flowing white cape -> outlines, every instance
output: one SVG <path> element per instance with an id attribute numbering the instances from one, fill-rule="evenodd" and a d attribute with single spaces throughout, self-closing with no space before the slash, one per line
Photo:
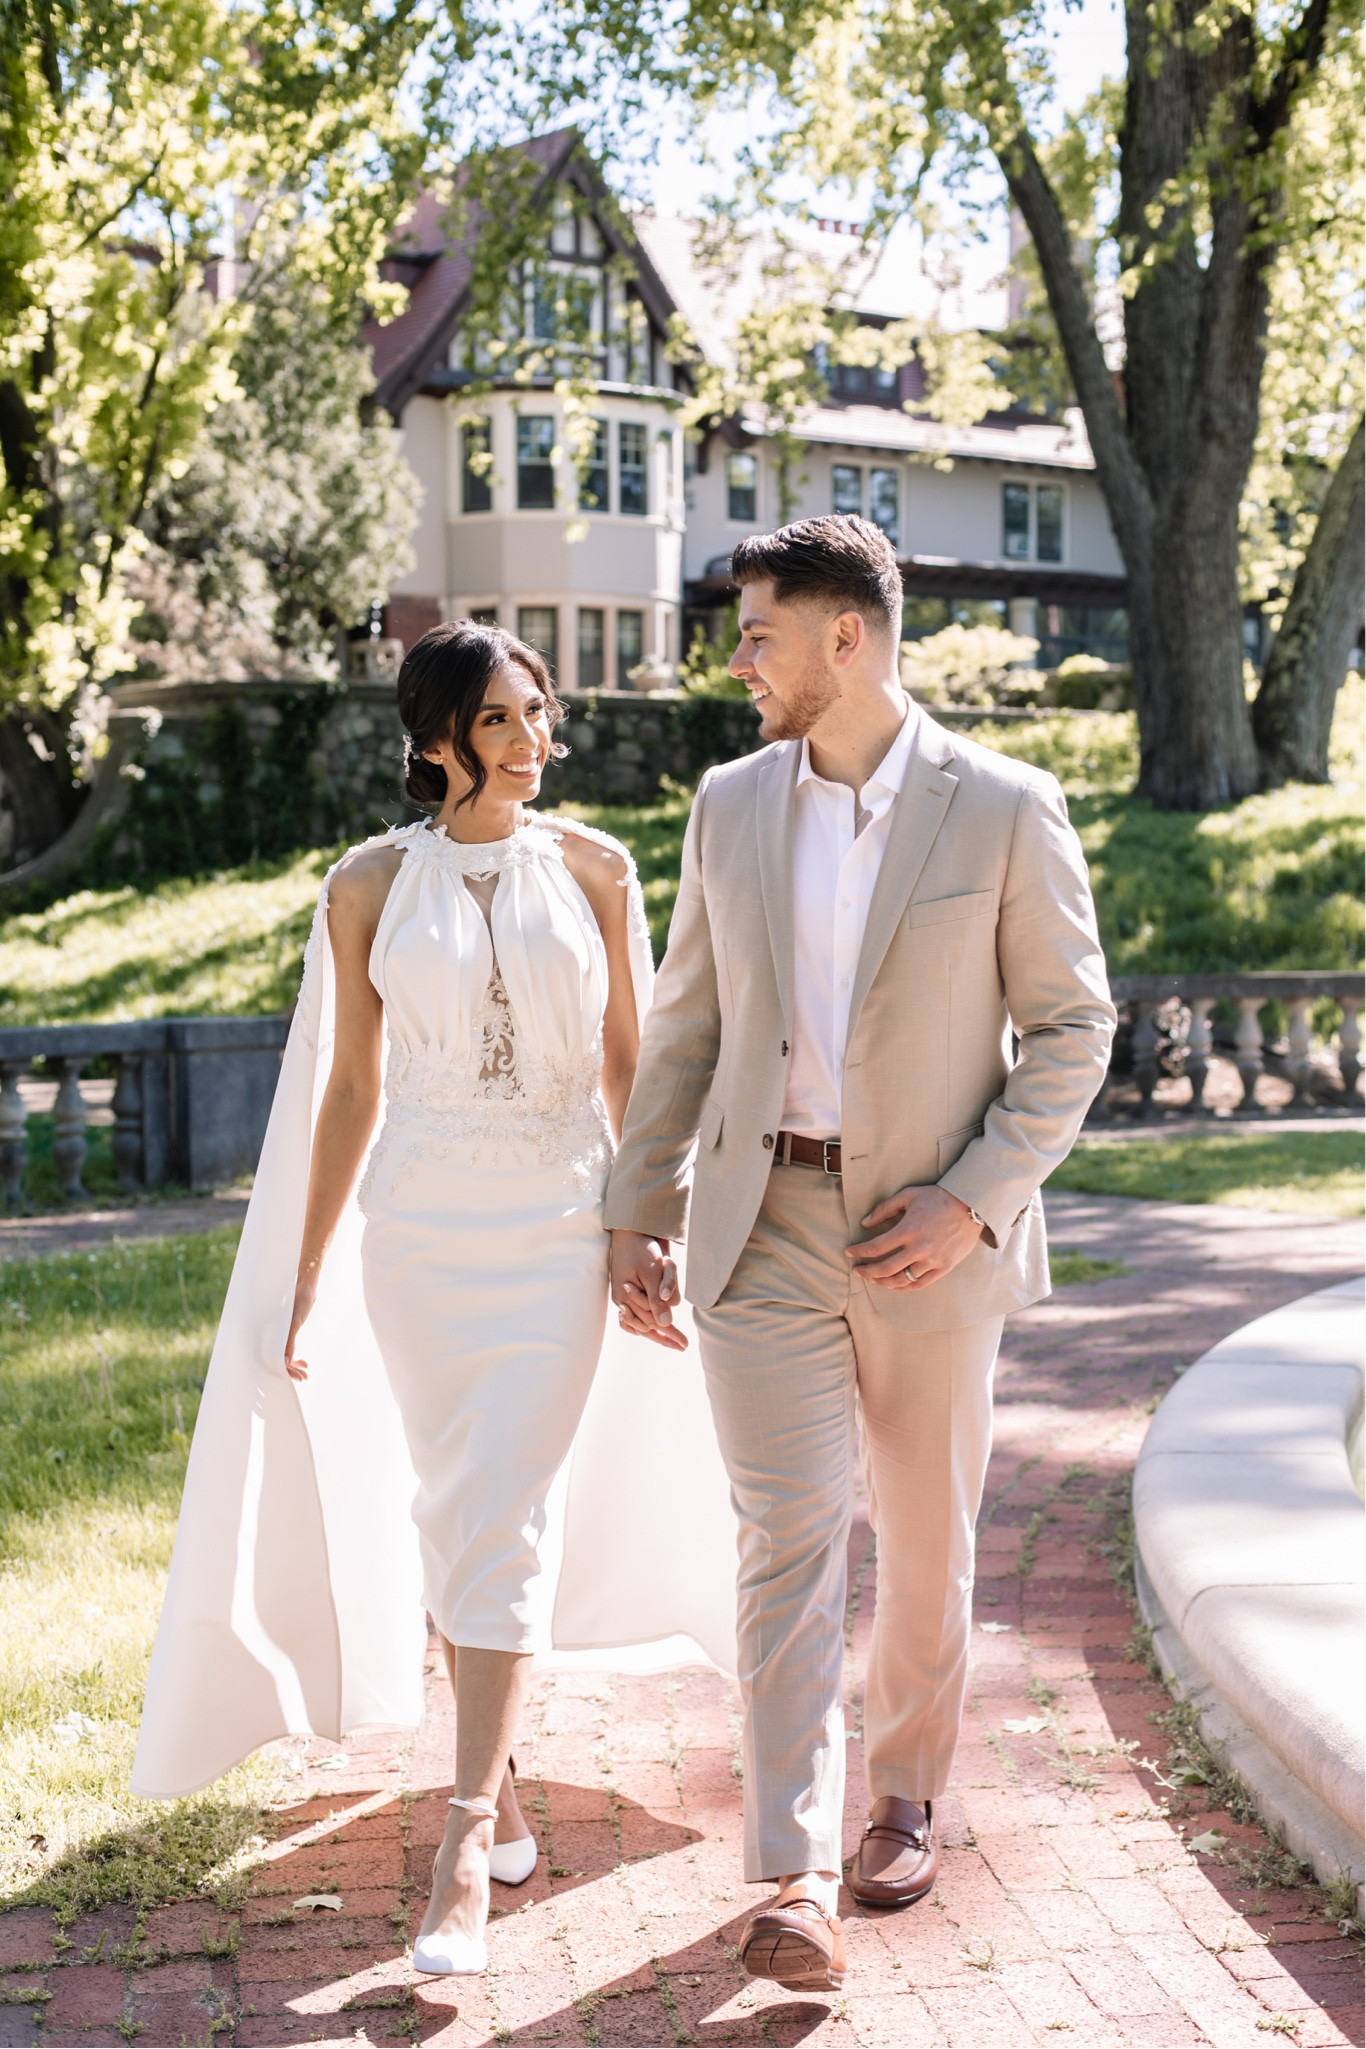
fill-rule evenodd
<path id="1" fill-rule="evenodd" d="M 303 1227 L 313 1126 L 330 1071 L 336 998 L 324 883 L 306 955 L 303 982 L 199 1411 L 165 1599 L 151 1662 L 132 1785 L 144 1797 L 177 1798 L 209 1784 L 259 1746 L 281 1736 L 315 1734 L 338 1740 L 363 1725 L 416 1726 L 421 1718 L 425 1624 L 416 1533 L 408 1509 L 416 1487 L 398 1415 L 365 1309 L 359 1253 L 363 1220 L 352 1197 L 328 1253 L 307 1332 L 308 1382 L 295 1383 L 282 1366 Z M 639 1670 L 704 1660 L 734 1672 L 735 1525 L 694 1341 L 681 1356 L 623 1336 L 612 1316 L 584 1418 L 550 1504 L 544 1662 Z M 643 901 L 633 870 L 628 881 L 634 987 L 641 1017 L 649 1005 L 653 973 Z"/>

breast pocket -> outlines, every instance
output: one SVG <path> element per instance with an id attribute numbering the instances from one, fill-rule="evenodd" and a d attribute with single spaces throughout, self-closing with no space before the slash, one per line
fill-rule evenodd
<path id="1" fill-rule="evenodd" d="M 985 890 L 913 903 L 908 908 L 905 921 L 909 928 L 918 928 L 971 919 L 985 916 L 994 909 L 996 901 L 995 891 Z"/>

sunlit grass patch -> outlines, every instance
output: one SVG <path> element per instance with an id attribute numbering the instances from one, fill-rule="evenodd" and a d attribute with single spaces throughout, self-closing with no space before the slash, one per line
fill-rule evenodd
<path id="1" fill-rule="evenodd" d="M 174 1015 L 258 1015 L 285 1011 L 297 995 L 304 949 L 322 877 L 339 849 L 308 851 L 205 878 L 172 879 L 141 889 L 131 885 L 79 891 L 40 910 L 16 913 L 0 920 L 0 1026 L 127 1020 Z"/>
<path id="2" fill-rule="evenodd" d="M 1050 1278 L 1054 1287 L 1083 1284 L 1121 1276 L 1129 1270 L 1121 1262 L 1090 1256 L 1076 1249 L 1049 1247 Z"/>
<path id="3" fill-rule="evenodd" d="M 1363 1139 L 1351 1131 L 1286 1132 L 1209 1130 L 1190 1137 L 1081 1141 L 1047 1184 L 1055 1189 L 1185 1203 L 1212 1204 L 1351 1219 L 1363 1215 Z"/>
<path id="4" fill-rule="evenodd" d="M 113 1900 L 145 1906 L 229 1885 L 237 1862 L 262 1828 L 262 1808 L 281 1783 L 282 1755 L 267 1751 L 195 1799 L 160 1804 L 133 1799 L 129 1779 L 146 1670 L 171 1551 L 190 1433 L 238 1232 L 234 1226 L 215 1233 L 11 1264 L 0 1269 L 0 1785 L 0 1905 L 49 1904 L 62 1918 Z"/>

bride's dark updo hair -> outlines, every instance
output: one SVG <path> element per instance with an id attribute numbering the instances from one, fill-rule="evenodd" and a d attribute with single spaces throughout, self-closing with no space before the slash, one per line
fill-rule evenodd
<path id="1" fill-rule="evenodd" d="M 447 794 L 447 774 L 440 764 L 424 759 L 423 750 L 448 738 L 457 759 L 471 778 L 471 787 L 460 804 L 476 800 L 487 780 L 469 737 L 493 676 L 505 665 L 519 665 L 546 697 L 552 729 L 567 716 L 566 708 L 556 697 L 545 661 L 536 650 L 498 626 L 465 620 L 444 623 L 428 631 L 407 651 L 397 678 L 397 706 L 405 731 L 405 790 L 415 804 L 440 806 Z M 569 750 L 554 742 L 550 758 L 561 759 Z"/>

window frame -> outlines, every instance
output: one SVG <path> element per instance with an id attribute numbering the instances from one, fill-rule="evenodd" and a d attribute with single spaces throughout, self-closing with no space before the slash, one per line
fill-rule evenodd
<path id="1" fill-rule="evenodd" d="M 862 464 L 843 462 L 831 462 L 830 500 L 832 514 L 863 517 L 864 493 L 864 470 Z M 840 489 L 838 481 L 842 477 L 856 479 L 857 504 L 839 504 Z"/>
<path id="2" fill-rule="evenodd" d="M 593 452 L 578 480 L 578 502 L 580 509 L 588 512 L 609 513 L 612 507 L 611 490 L 611 441 L 609 423 L 605 418 L 594 418 L 595 434 Z M 598 502 L 590 502 L 586 495 L 589 478 L 600 474 L 602 487 Z"/>
<path id="3" fill-rule="evenodd" d="M 618 420 L 617 425 L 617 506 L 620 516 L 648 517 L 650 512 L 650 449 L 647 425 L 636 421 Z M 627 462 L 626 445 L 628 436 L 639 438 L 640 460 Z M 635 497 L 635 484 L 638 479 L 640 503 L 629 502 Z M 628 492 L 628 472 L 632 481 L 632 487 Z"/>
<path id="4" fill-rule="evenodd" d="M 646 658 L 646 620 L 644 608 L 618 607 L 615 615 L 613 640 L 616 668 L 616 687 L 621 691 L 629 688 L 629 669 L 642 663 Z M 639 647 L 633 655 L 629 655 L 623 644 L 623 622 L 628 619 L 639 622 Z"/>
<path id="5" fill-rule="evenodd" d="M 902 477 L 900 469 L 884 465 L 870 466 L 868 476 L 868 516 L 872 524 L 877 525 L 895 549 L 900 547 L 900 498 Z M 874 510 L 874 493 L 875 481 L 878 477 L 891 479 L 893 498 L 891 527 L 878 518 Z"/>
<path id="6" fill-rule="evenodd" d="M 731 450 L 727 453 L 724 471 L 728 522 L 753 526 L 758 521 L 759 488 L 759 460 L 756 452 Z M 748 465 L 750 481 L 747 485 L 737 485 L 734 480 L 734 470 L 739 465 Z M 748 494 L 752 502 L 748 511 L 735 511 L 736 492 Z"/>
<path id="7" fill-rule="evenodd" d="M 518 511 L 554 511 L 556 504 L 554 451 L 556 444 L 556 424 L 554 414 L 520 414 L 516 415 L 515 431 L 516 441 L 516 486 Z M 523 430 L 532 426 L 548 424 L 550 432 L 546 458 L 526 461 L 523 452 Z M 549 502 L 529 501 L 524 490 L 524 480 L 530 471 L 544 472 L 549 482 Z"/>
<path id="8" fill-rule="evenodd" d="M 606 609 L 601 606 L 578 606 L 576 612 L 577 688 L 582 689 L 600 689 L 606 686 L 607 632 Z M 596 620 L 597 644 L 595 649 L 585 645 L 585 620 Z M 584 668 L 585 658 L 596 656 L 597 680 L 585 680 Z"/>
<path id="9" fill-rule="evenodd" d="M 491 465 L 481 471 L 473 471 L 469 462 L 472 454 L 491 455 L 492 427 L 491 419 L 486 415 L 461 421 L 461 514 L 475 515 L 493 510 Z M 471 442 L 482 434 L 482 446 L 473 447 Z M 482 497 L 483 503 L 471 503 L 472 498 Z"/>
<path id="10" fill-rule="evenodd" d="M 1065 566 L 1068 561 L 1070 498 L 1067 482 L 1061 479 L 1026 479 L 1014 477 L 1001 480 L 1001 560 L 1014 564 L 1024 563 L 1048 567 Z M 1058 501 L 1057 553 L 1043 554 L 1040 548 L 1039 498 L 1041 492 L 1055 493 Z M 1010 492 L 1024 495 L 1027 516 L 1026 547 L 1022 552 L 1011 553 L 1008 546 L 1009 533 L 1006 516 L 1007 499 Z"/>
<path id="11" fill-rule="evenodd" d="M 1065 563 L 1067 550 L 1067 492 L 1062 482 L 1036 482 L 1034 488 L 1034 561 L 1055 567 Z M 1056 496 L 1057 504 L 1057 554 L 1044 554 L 1042 546 L 1042 521 L 1040 513 L 1040 497 L 1045 491 Z"/>
<path id="12" fill-rule="evenodd" d="M 516 614 L 517 622 L 517 638 L 538 650 L 545 659 L 553 680 L 558 670 L 559 621 L 559 607 L 553 604 L 518 605 Z M 526 615 L 533 612 L 547 614 L 551 620 L 550 649 L 539 644 L 524 627 Z"/>

